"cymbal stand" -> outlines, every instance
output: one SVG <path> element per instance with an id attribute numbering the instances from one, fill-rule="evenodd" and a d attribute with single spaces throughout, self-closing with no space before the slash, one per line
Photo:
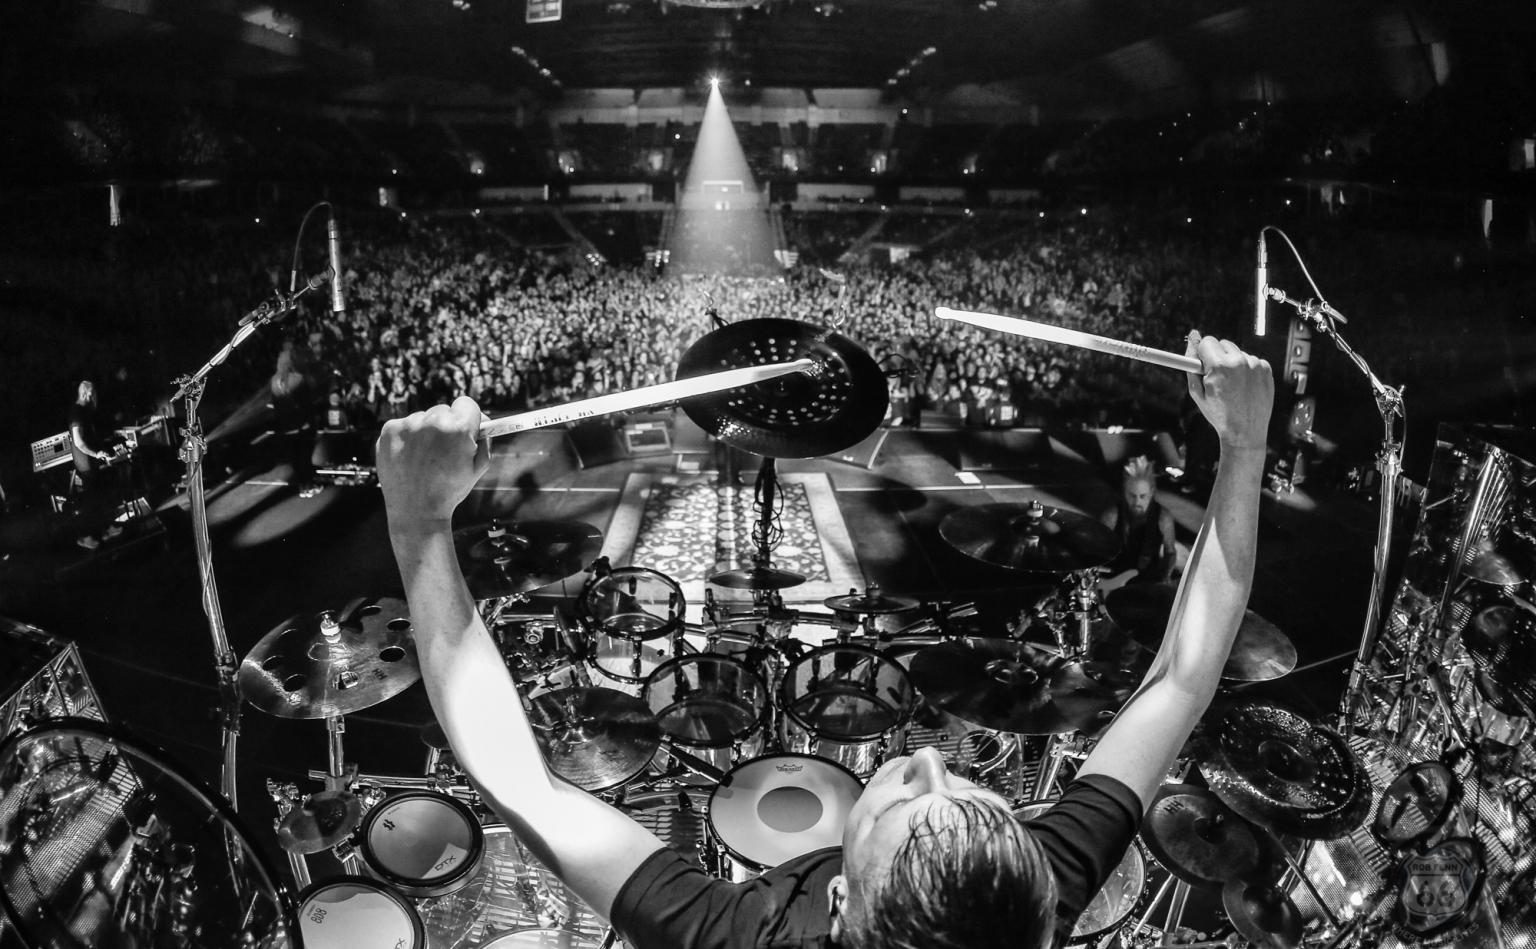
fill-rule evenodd
<path id="1" fill-rule="evenodd" d="M 265 784 L 277 810 L 273 824 L 274 831 L 281 827 L 284 819 L 293 808 L 299 805 L 299 794 L 297 786 L 293 783 L 277 782 L 268 777 Z M 301 890 L 310 886 L 311 878 L 307 861 L 300 854 L 284 849 L 297 889 Z"/>
<path id="2" fill-rule="evenodd" d="M 1169 898 L 1168 907 L 1162 928 L 1165 939 L 1179 928 L 1187 899 L 1191 889 L 1190 885 L 1170 873 L 1160 886 L 1144 913 L 1133 925 L 1127 941 L 1133 941 L 1139 938 L 1142 930 L 1148 927 L 1152 917 L 1166 896 Z"/>
<path id="3" fill-rule="evenodd" d="M 1037 769 L 1032 800 L 1039 800 L 1056 797 L 1056 788 L 1062 767 L 1068 758 L 1079 759 L 1085 757 L 1081 744 L 1081 737 L 1073 733 L 1049 735 Z"/>
<path id="4" fill-rule="evenodd" d="M 1301 883 L 1328 921 L 1331 926 L 1336 927 L 1340 925 L 1339 919 L 1329 907 L 1302 865 L 1301 861 L 1279 840 L 1267 829 L 1255 824 L 1253 828 L 1255 832 L 1269 836 L 1271 842 L 1287 864 L 1287 870 L 1281 874 L 1282 881 L 1286 874 L 1292 875 Z M 1289 887 L 1280 887 L 1278 880 L 1276 886 L 1285 891 Z M 1308 841 L 1307 849 L 1313 845 L 1314 841 Z"/>

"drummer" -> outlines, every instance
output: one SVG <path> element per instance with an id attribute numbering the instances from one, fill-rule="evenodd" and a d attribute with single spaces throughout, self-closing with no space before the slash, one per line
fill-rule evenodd
<path id="1" fill-rule="evenodd" d="M 481 413 L 469 398 L 386 424 L 379 440 L 378 463 L 392 541 L 411 607 L 423 675 L 431 702 L 460 763 L 488 804 L 541 860 L 614 927 L 632 949 L 687 947 L 1035 947 L 1065 932 L 1119 862 L 1164 775 L 1212 697 L 1248 599 L 1255 553 L 1258 502 L 1274 379 L 1268 365 L 1224 341 L 1191 334 L 1188 350 L 1205 369 L 1187 379 L 1191 394 L 1221 438 L 1222 456 L 1214 490 L 1160 651 L 1141 685 L 1100 740 L 1057 805 L 1027 825 L 1014 820 L 1008 801 L 948 772 L 934 749 L 890 761 L 874 774 L 847 817 L 842 847 L 808 853 L 742 884 L 715 879 L 617 809 L 550 775 L 510 677 L 459 572 L 450 524 L 453 512 L 488 466 L 487 444 L 476 440 Z"/>

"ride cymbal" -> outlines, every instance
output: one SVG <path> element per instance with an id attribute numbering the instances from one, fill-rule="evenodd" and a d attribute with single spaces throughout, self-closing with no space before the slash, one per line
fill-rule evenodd
<path id="1" fill-rule="evenodd" d="M 1007 569 L 1038 572 L 1067 572 L 1086 569 L 1107 564 L 1120 552 L 1121 543 L 1116 534 L 1096 519 L 1080 514 L 1031 502 L 1027 504 L 994 503 L 962 508 L 946 516 L 940 524 L 940 535 L 951 547 L 972 558 Z"/>
<path id="2" fill-rule="evenodd" d="M 700 428 L 729 445 L 757 455 L 774 458 L 805 458 L 829 455 L 853 446 L 874 432 L 884 418 L 890 400 L 884 373 L 865 350 L 844 336 L 807 323 L 783 318 L 760 318 L 729 324 L 703 336 L 682 355 L 676 376 L 679 380 L 717 371 L 810 358 L 819 364 L 813 372 L 789 374 L 764 382 L 680 400 L 679 405 Z"/>
<path id="3" fill-rule="evenodd" d="M 349 714 L 379 704 L 417 682 L 421 676 L 406 601 L 396 598 L 357 599 L 342 610 L 295 616 L 266 634 L 243 659 L 236 680 L 241 696 L 258 710 L 281 718 L 316 719 Z"/>
<path id="4" fill-rule="evenodd" d="M 1057 734 L 1092 729 L 1103 723 L 1128 699 L 1137 682 L 1103 663 L 1073 662 L 1033 644 L 1017 641 L 974 638 L 925 647 L 914 655 L 908 668 L 914 685 L 934 706 L 964 721 L 986 728 L 1022 734 Z"/>
<path id="5" fill-rule="evenodd" d="M 538 520 L 520 521 L 493 519 L 489 522 L 455 530 L 453 536 L 460 566 L 473 599 L 486 600 L 528 592 L 579 573 L 598 555 L 602 545 L 602 532 L 590 525 L 576 520 Z"/>

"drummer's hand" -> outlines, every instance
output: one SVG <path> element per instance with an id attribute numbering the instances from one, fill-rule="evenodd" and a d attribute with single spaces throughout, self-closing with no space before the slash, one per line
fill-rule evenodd
<path id="1" fill-rule="evenodd" d="M 1274 397 L 1273 373 L 1267 361 L 1245 353 L 1231 342 L 1190 332 L 1186 354 L 1199 357 L 1203 367 L 1203 374 L 1188 373 L 1187 381 L 1189 393 L 1219 436 L 1223 449 L 1265 449 L 1268 424 Z"/>
<path id="2" fill-rule="evenodd" d="M 450 405 L 440 405 L 385 424 L 376 445 L 377 469 L 392 529 L 415 523 L 446 522 L 488 467 L 488 441 L 477 437 L 482 415 L 475 401 L 465 395 Z"/>

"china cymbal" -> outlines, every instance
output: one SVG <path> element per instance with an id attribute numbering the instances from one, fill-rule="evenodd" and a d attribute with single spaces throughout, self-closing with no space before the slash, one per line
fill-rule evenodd
<path id="1" fill-rule="evenodd" d="M 493 519 L 488 522 L 454 531 L 454 541 L 460 566 L 473 599 L 484 600 L 524 593 L 580 573 L 596 556 L 602 547 L 602 533 L 591 525 L 575 520 L 534 520 L 522 521 Z"/>
<path id="2" fill-rule="evenodd" d="M 375 598 L 355 600 L 342 610 L 295 616 L 267 633 L 243 659 L 236 679 L 241 696 L 259 710 L 281 718 L 316 719 L 348 714 L 377 705 L 409 687 L 421 677 L 407 604 L 399 598 Z"/>
<path id="3" fill-rule="evenodd" d="M 805 583 L 807 579 L 802 575 L 768 566 L 759 565 L 751 568 L 743 568 L 715 574 L 708 579 L 709 584 L 731 589 L 772 590 L 786 589 Z"/>
<path id="4" fill-rule="evenodd" d="M 1064 572 L 1086 569 L 1109 563 L 1119 552 L 1121 544 L 1115 533 L 1095 519 L 1081 514 L 1031 502 L 1027 504 L 993 503 L 961 508 L 946 516 L 940 524 L 940 535 L 949 545 L 967 556 L 1007 569 L 1041 572 Z"/>
<path id="5" fill-rule="evenodd" d="M 529 718 L 549 769 L 584 790 L 597 791 L 615 787 L 635 777 L 646 767 L 660 746 L 661 729 L 646 702 L 619 691 L 601 688 L 571 688 L 547 692 L 533 698 Z"/>
<path id="6" fill-rule="evenodd" d="M 915 608 L 920 604 L 917 600 L 883 593 L 878 584 L 872 584 L 861 594 L 851 588 L 848 595 L 830 597 L 823 601 L 825 606 L 835 611 L 862 614 L 885 614 L 901 612 Z"/>
<path id="7" fill-rule="evenodd" d="M 865 350 L 844 336 L 804 322 L 780 318 L 760 318 L 729 324 L 700 337 L 681 357 L 676 378 L 681 379 L 729 369 L 808 358 L 818 361 L 818 369 L 809 373 L 793 373 L 764 382 L 684 399 L 678 403 L 690 419 L 711 435 L 732 446 L 757 455 L 774 458 L 806 458 L 833 454 L 858 443 L 877 429 L 888 407 L 888 387 L 882 370 Z"/>
<path id="8" fill-rule="evenodd" d="M 1163 785 L 1142 821 L 1141 837 L 1160 865 L 1179 879 L 1194 886 L 1207 887 L 1221 886 L 1226 880 L 1249 874 L 1259 860 L 1259 846 L 1251 826 L 1208 790 L 1189 784 Z"/>
<path id="9" fill-rule="evenodd" d="M 1220 678 L 1230 682 L 1254 682 L 1269 681 L 1286 675 L 1294 669 L 1298 660 L 1296 648 L 1288 636 L 1273 623 L 1252 610 L 1246 610 Z M 1175 584 L 1131 584 L 1112 591 L 1105 599 L 1105 607 L 1111 618 L 1140 644 L 1155 651 L 1161 644 L 1177 593 Z"/>
<path id="10" fill-rule="evenodd" d="M 968 723 L 1003 731 L 1025 734 L 1057 734 L 1091 729 L 1105 721 L 1129 698 L 1137 681 L 1102 663 L 1072 662 L 1033 644 L 1009 640 L 973 638 L 926 647 L 913 655 L 909 669 L 914 686 L 936 707 Z"/>
<path id="11" fill-rule="evenodd" d="M 1277 833 L 1313 839 L 1333 839 L 1360 827 L 1371 806 L 1371 790 L 1360 762 L 1337 731 L 1311 722 L 1289 709 L 1256 700 L 1232 705 L 1211 728 L 1207 745 L 1209 755 L 1199 766 L 1212 791 L 1238 814 Z"/>
<path id="12" fill-rule="evenodd" d="M 362 816 L 362 805 L 358 796 L 348 791 L 338 789 L 317 792 L 289 810 L 278 826 L 277 835 L 279 844 L 288 852 L 301 855 L 313 854 L 334 846 L 344 840 L 359 826 Z"/>
<path id="13" fill-rule="evenodd" d="M 1303 924 L 1300 912 L 1287 895 L 1270 884 L 1257 884 L 1238 879 L 1229 879 L 1223 887 L 1222 898 L 1224 910 L 1234 927 L 1251 944 L 1259 949 L 1296 949 L 1301 943 Z"/>

